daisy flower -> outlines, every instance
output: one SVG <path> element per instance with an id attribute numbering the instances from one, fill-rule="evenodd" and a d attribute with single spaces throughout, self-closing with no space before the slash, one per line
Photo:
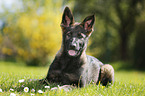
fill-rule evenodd
<path id="1" fill-rule="evenodd" d="M 43 91 L 42 90 L 38 90 L 38 93 L 43 93 Z"/>
<path id="2" fill-rule="evenodd" d="M 57 90 L 58 88 L 57 87 L 53 87 L 53 88 L 50 89 L 52 90 Z"/>
<path id="3" fill-rule="evenodd" d="M 16 94 L 12 93 L 11 92 L 10 96 L 16 96 Z"/>
<path id="4" fill-rule="evenodd" d="M 14 91 L 14 89 L 10 88 L 10 91 Z"/>
<path id="5" fill-rule="evenodd" d="M 0 87 L 0 92 L 2 92 L 2 89 Z"/>
<path id="6" fill-rule="evenodd" d="M 27 88 L 26 86 L 24 89 L 24 92 L 28 92 L 29 90 L 28 86 Z"/>
<path id="7" fill-rule="evenodd" d="M 24 87 L 24 85 L 20 86 L 23 87 Z"/>
<path id="8" fill-rule="evenodd" d="M 31 92 L 35 92 L 35 89 L 32 89 Z"/>
<path id="9" fill-rule="evenodd" d="M 51 87 L 49 86 L 45 86 L 45 88 L 49 89 Z"/>
<path id="10" fill-rule="evenodd" d="M 31 92 L 31 96 L 34 96 L 36 94 L 32 94 Z"/>
<path id="11" fill-rule="evenodd" d="M 20 83 L 24 82 L 24 79 L 20 79 L 22 80 L 19 80 L 19 84 Z"/>

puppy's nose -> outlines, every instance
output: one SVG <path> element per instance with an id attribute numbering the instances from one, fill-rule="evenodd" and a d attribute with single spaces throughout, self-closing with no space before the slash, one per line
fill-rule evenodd
<path id="1" fill-rule="evenodd" d="M 77 45 L 76 43 L 76 39 L 74 38 L 73 38 L 71 43 L 70 46 L 72 49 L 75 49 Z"/>
<path id="2" fill-rule="evenodd" d="M 70 46 L 71 49 L 75 49 L 76 47 L 76 43 L 72 43 Z"/>

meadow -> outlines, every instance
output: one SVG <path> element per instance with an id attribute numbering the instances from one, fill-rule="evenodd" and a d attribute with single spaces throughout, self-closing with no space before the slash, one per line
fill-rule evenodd
<path id="1" fill-rule="evenodd" d="M 113 85 L 105 87 L 100 84 L 96 86 L 95 84 L 89 84 L 91 85 L 84 87 L 86 88 L 75 88 L 69 91 L 65 91 L 58 88 L 57 90 L 51 90 L 54 86 L 56 87 L 60 87 L 57 85 L 51 85 L 46 86 L 41 84 L 37 81 L 29 81 L 32 79 L 41 79 L 45 77 L 47 73 L 48 69 L 48 67 L 28 67 L 21 63 L 9 62 L 0 61 L 0 96 L 22 96 L 20 95 L 27 96 L 33 95 L 40 96 L 38 95 L 50 96 L 145 96 L 145 72 L 138 71 L 134 70 L 123 70 L 118 68 L 120 68 L 119 66 L 123 63 L 116 63 L 118 64 L 113 63 L 113 65 L 115 69 L 115 81 Z"/>

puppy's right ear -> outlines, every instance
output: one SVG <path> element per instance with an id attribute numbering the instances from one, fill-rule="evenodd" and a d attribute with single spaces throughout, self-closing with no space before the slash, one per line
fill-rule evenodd
<path id="1" fill-rule="evenodd" d="M 63 14 L 62 18 L 61 27 L 67 27 L 71 26 L 74 22 L 74 18 L 70 9 L 68 8 L 70 7 L 66 7 Z"/>

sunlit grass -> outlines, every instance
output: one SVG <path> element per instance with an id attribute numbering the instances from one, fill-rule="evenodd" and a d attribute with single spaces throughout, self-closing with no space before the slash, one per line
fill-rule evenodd
<path id="1" fill-rule="evenodd" d="M 8 95 L 8 96 L 12 93 L 16 94 L 17 95 L 25 95 L 23 96 L 30 95 L 44 95 L 48 96 L 49 95 L 54 96 L 52 95 L 61 96 L 95 96 L 127 96 L 144 96 L 145 94 L 145 72 L 133 71 L 126 71 L 128 70 L 120 71 L 115 70 L 115 81 L 114 85 L 106 87 L 99 85 L 97 86 L 92 84 L 83 88 L 76 88 L 67 92 L 66 92 L 63 90 L 51 90 L 52 87 L 54 87 L 54 85 L 48 85 L 50 86 L 45 87 L 45 85 L 41 85 L 38 81 L 31 81 L 27 79 L 41 79 L 45 77 L 47 73 L 48 69 L 48 67 L 28 67 L 24 65 L 19 63 L 5 62 L 0 62 L 0 89 L 2 89 L 2 92 L 0 92 L 0 95 L 4 95 L 2 96 Z M 28 87 L 29 89 L 28 93 L 24 91 L 24 87 L 25 88 Z M 23 81 L 24 78 L 24 81 L 25 82 L 20 82 L 18 81 L 21 80 Z M 116 67 L 115 67 L 116 69 L 118 68 Z"/>

